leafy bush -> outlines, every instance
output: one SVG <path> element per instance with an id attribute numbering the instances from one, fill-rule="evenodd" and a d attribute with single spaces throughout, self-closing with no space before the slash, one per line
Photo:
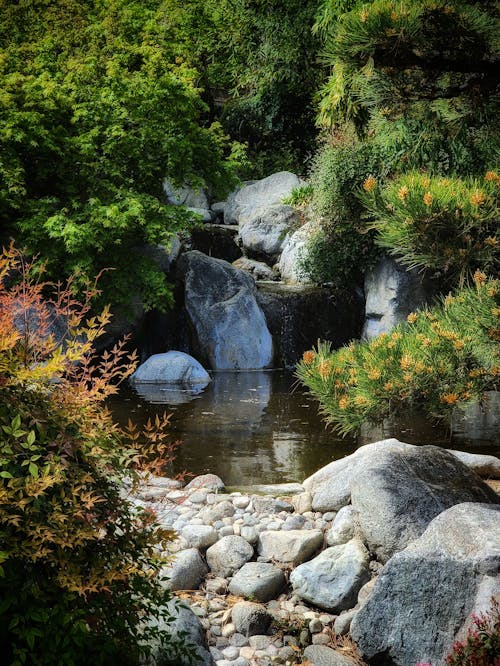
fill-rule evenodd
<path id="1" fill-rule="evenodd" d="M 359 143 L 355 142 L 344 146 L 327 146 L 316 156 L 311 175 L 313 194 L 311 205 L 313 218 L 318 221 L 318 229 L 309 242 L 303 262 L 303 270 L 317 283 L 331 282 L 341 288 L 360 279 L 362 272 L 372 264 L 379 254 L 373 244 L 374 234 L 366 231 L 365 224 L 361 219 L 362 206 L 353 194 L 370 174 L 376 173 L 383 177 L 390 173 L 392 165 L 389 153 L 379 146 L 372 143 Z"/>
<path id="2" fill-rule="evenodd" d="M 297 375 L 319 401 L 327 420 L 338 431 L 343 434 L 356 430 L 366 421 L 378 423 L 411 407 L 423 409 L 434 417 L 448 418 L 455 407 L 481 398 L 485 391 L 498 387 L 500 371 L 500 280 L 487 280 L 483 273 L 477 272 L 475 276 L 475 286 L 446 297 L 442 306 L 409 315 L 408 323 L 398 326 L 390 333 L 382 335 L 370 342 L 354 342 L 338 351 L 332 351 L 327 343 L 320 343 L 316 351 L 306 351 L 297 368 Z"/>
<path id="3" fill-rule="evenodd" d="M 167 291 L 161 272 L 152 261 L 143 257 L 130 261 L 145 244 L 167 243 L 173 234 L 193 222 L 193 216 L 175 207 L 165 205 L 161 181 L 167 176 L 174 184 L 208 185 L 220 194 L 236 182 L 236 168 L 242 159 L 241 146 L 231 145 L 218 123 L 206 122 L 207 109 L 194 82 L 196 74 L 182 63 L 176 63 L 163 25 L 166 19 L 160 0 L 140 4 L 117 0 L 109 3 L 47 0 L 41 12 L 38 2 L 6 3 L 0 19 L 0 43 L 3 53 L 0 69 L 1 100 L 0 105 L 0 148 L 1 152 L 0 219 L 31 252 L 43 255 L 51 276 L 82 273 L 92 279 L 105 267 L 115 267 L 114 276 L 106 275 L 102 283 L 107 303 L 130 304 L 130 294 L 138 294 L 147 308 L 164 305 Z"/>
<path id="4" fill-rule="evenodd" d="M 371 185 L 365 188 L 361 199 L 373 220 L 370 227 L 377 231 L 376 243 L 386 249 L 409 268 L 427 269 L 437 276 L 443 276 L 453 283 L 458 280 L 461 285 L 477 268 L 496 275 L 500 262 L 500 234 L 498 228 L 500 177 L 491 170 L 483 179 L 466 179 L 433 177 L 413 172 L 399 177 L 382 187 L 378 187 L 374 181 L 365 181 Z"/>
<path id="5" fill-rule="evenodd" d="M 168 440 L 166 416 L 138 431 L 131 425 L 123 429 L 114 424 L 104 401 L 133 370 L 136 356 L 127 354 L 123 343 L 96 359 L 91 347 L 109 320 L 109 312 L 87 319 L 94 287 L 87 288 L 87 300 L 81 304 L 71 296 L 71 284 L 65 288 L 44 283 L 25 259 L 11 247 L 0 258 L 0 646 L 4 663 L 17 666 L 24 664 L 78 666 L 86 664 L 135 664 L 150 651 L 152 639 L 166 645 L 174 654 L 185 650 L 182 645 L 171 642 L 168 634 L 147 623 L 153 617 L 171 618 L 165 605 L 171 594 L 162 586 L 158 573 L 164 561 L 160 555 L 173 535 L 159 527 L 152 512 L 135 509 L 123 496 L 123 478 L 138 479 L 136 469 L 157 469 L 172 459 L 176 446 Z"/>

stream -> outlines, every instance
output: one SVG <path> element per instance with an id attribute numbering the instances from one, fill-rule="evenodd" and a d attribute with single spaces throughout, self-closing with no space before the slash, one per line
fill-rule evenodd
<path id="1" fill-rule="evenodd" d="M 394 436 L 403 441 L 414 444 L 431 444 L 478 453 L 500 454 L 500 442 L 497 428 L 488 421 L 475 415 L 473 426 L 457 422 L 457 431 L 451 439 L 443 427 L 438 427 L 417 415 L 410 415 L 383 427 L 367 428 L 357 436 L 342 438 L 331 431 L 318 413 L 318 403 L 304 391 L 290 371 L 221 372 L 213 373 L 213 381 L 199 394 L 177 389 L 165 389 L 158 385 L 141 386 L 141 395 L 133 389 L 125 389 L 109 402 L 117 422 L 125 423 L 130 418 L 139 424 L 165 411 L 171 414 L 171 439 L 182 441 L 172 470 L 167 471 L 169 475 L 186 470 L 196 475 L 211 472 L 221 477 L 228 486 L 241 486 L 262 483 L 299 482 L 327 463 L 350 454 L 363 444 Z"/>

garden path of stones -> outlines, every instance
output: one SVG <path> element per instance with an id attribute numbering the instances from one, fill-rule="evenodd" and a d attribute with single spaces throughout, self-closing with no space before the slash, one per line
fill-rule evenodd
<path id="1" fill-rule="evenodd" d="M 370 544 L 370 525 L 363 528 L 363 520 L 351 502 L 350 492 L 358 492 L 355 481 L 363 475 L 374 444 L 363 448 L 349 458 L 331 464 L 335 473 L 328 473 L 328 466 L 302 483 L 260 486 L 228 493 L 221 478 L 211 474 L 196 477 L 184 487 L 177 481 L 166 478 L 149 478 L 132 500 L 138 505 L 154 509 L 162 526 L 176 531 L 177 538 L 171 545 L 171 563 L 164 572 L 168 577 L 167 586 L 188 604 L 206 634 L 206 643 L 198 646 L 201 664 L 221 666 L 263 666 L 305 663 L 320 666 L 352 666 L 365 663 L 356 655 L 348 635 L 352 620 L 370 597 L 378 574 L 384 563 L 422 533 L 426 525 L 420 526 L 419 533 L 408 535 L 405 517 L 404 532 L 398 533 L 389 513 L 383 517 L 393 532 L 385 539 L 376 534 L 375 545 Z M 460 468 L 459 473 L 471 474 L 480 485 L 466 496 L 442 503 L 435 514 L 462 501 L 494 502 L 484 483 L 451 455 L 444 451 L 445 463 L 450 457 Z M 394 440 L 379 443 L 376 453 L 378 466 L 382 456 L 417 448 Z M 431 450 L 432 457 L 441 456 L 441 450 L 431 447 L 418 447 L 420 451 Z M 430 461 L 431 466 L 444 463 L 441 459 Z M 364 450 L 369 453 L 361 460 L 358 454 Z M 188 634 L 195 636 L 197 631 L 187 628 Z M 365 501 L 367 513 L 372 510 Z M 426 524 L 435 516 L 429 515 Z"/>

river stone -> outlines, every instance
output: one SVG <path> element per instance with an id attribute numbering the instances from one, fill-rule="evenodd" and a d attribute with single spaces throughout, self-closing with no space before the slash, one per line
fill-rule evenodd
<path id="1" fill-rule="evenodd" d="M 434 446 L 422 446 L 403 451 L 385 451 L 365 462 L 365 467 L 358 471 L 357 477 L 351 480 L 351 496 L 353 508 L 358 511 L 360 528 L 371 551 L 375 553 L 380 561 L 385 562 L 396 552 L 401 550 L 421 535 L 433 518 L 455 504 L 466 502 L 497 502 L 496 493 L 454 456 L 445 450 Z"/>
<path id="2" fill-rule="evenodd" d="M 353 619 L 350 633 L 360 649 L 363 657 L 373 663 L 402 666 L 414 666 L 416 661 L 430 663 L 434 666 L 443 666 L 454 640 L 463 640 L 472 620 L 471 613 L 479 614 L 488 610 L 492 597 L 500 593 L 500 506 L 488 504 L 465 503 L 451 507 L 433 520 L 420 538 L 392 557 L 380 573 L 371 596 Z"/>
<path id="3" fill-rule="evenodd" d="M 205 550 L 217 542 L 218 536 L 217 531 L 212 526 L 191 524 L 192 525 L 186 525 L 181 531 L 181 535 L 186 541 L 189 548 L 195 548 L 201 550 Z"/>
<path id="4" fill-rule="evenodd" d="M 264 531 L 260 533 L 258 545 L 258 552 L 262 557 L 280 562 L 297 565 L 311 557 L 319 548 L 323 542 L 323 534 L 321 530 L 289 530 L 287 531 Z"/>
<path id="5" fill-rule="evenodd" d="M 182 384 L 186 385 L 197 384 L 207 385 L 211 380 L 207 372 L 196 359 L 183 352 L 175 351 L 170 351 L 166 353 L 156 354 L 151 356 L 143 363 L 139 367 L 134 373 L 131 378 L 131 382 L 137 384 L 145 383 L 164 384 Z"/>
<path id="6" fill-rule="evenodd" d="M 320 645 L 310 645 L 305 648 L 303 655 L 303 659 L 311 666 L 356 666 L 359 662 L 329 647 Z"/>
<path id="7" fill-rule="evenodd" d="M 197 476 L 190 481 L 185 487 L 185 491 L 191 491 L 196 489 L 205 488 L 211 491 L 219 491 L 224 490 L 225 486 L 221 478 L 214 474 L 205 474 Z"/>
<path id="8" fill-rule="evenodd" d="M 285 585 L 286 581 L 283 572 L 274 564 L 258 562 L 247 562 L 233 577 L 229 585 L 229 590 L 232 595 L 255 599 L 263 603 L 277 597 Z"/>
<path id="9" fill-rule="evenodd" d="M 302 226 L 286 238 L 283 244 L 282 251 L 278 264 L 278 269 L 281 275 L 282 281 L 288 284 L 308 284 L 313 281 L 306 275 L 301 267 L 301 261 L 306 251 L 307 244 L 313 233 L 314 227 L 313 222 L 308 222 Z"/>
<path id="10" fill-rule="evenodd" d="M 288 233 L 299 224 L 299 213 L 291 206 L 282 204 L 266 205 L 252 209 L 247 213 L 240 214 L 239 225 L 240 229 L 239 236 L 244 249 L 249 252 L 276 258 L 282 252 Z"/>
<path id="11" fill-rule="evenodd" d="M 214 370 L 244 370 L 264 368 L 271 366 L 273 355 L 273 344 L 263 312 L 257 302 L 255 282 L 250 275 L 231 266 L 228 262 L 209 257 L 197 251 L 191 251 L 182 255 L 179 261 L 179 270 L 185 281 L 185 306 L 196 336 L 196 345 L 200 354 L 207 359 Z"/>
<path id="12" fill-rule="evenodd" d="M 173 562 L 162 569 L 162 573 L 168 577 L 167 587 L 173 591 L 180 590 L 196 590 L 208 572 L 208 569 L 199 552 L 196 548 L 190 548 L 185 550 L 180 551 L 173 556 Z"/>
<path id="13" fill-rule="evenodd" d="M 155 613 L 150 625 L 157 627 L 171 637 L 195 648 L 197 656 L 195 662 L 197 666 L 216 666 L 212 656 L 207 647 L 205 632 L 200 621 L 190 608 L 176 599 L 172 599 L 166 606 L 167 614 L 174 619 L 168 622 Z M 163 646 L 158 643 L 152 644 L 151 664 L 164 663 L 174 663 L 178 666 L 189 666 L 193 663 L 189 658 L 173 655 L 167 646 Z"/>
<path id="14" fill-rule="evenodd" d="M 240 258 L 232 262 L 233 267 L 248 272 L 256 280 L 277 280 L 276 275 L 272 269 L 264 262 L 254 260 L 247 257 L 240 257 Z"/>
<path id="15" fill-rule="evenodd" d="M 248 183 L 229 196 L 226 203 L 224 214 L 224 220 L 226 224 L 238 224 L 243 213 L 248 215 L 252 209 L 282 203 L 283 199 L 289 196 L 293 189 L 306 185 L 297 176 L 289 172 L 283 171 L 271 175 L 263 179 Z"/>
<path id="16" fill-rule="evenodd" d="M 266 484 L 255 484 L 245 489 L 249 492 L 261 493 L 275 497 L 283 495 L 296 495 L 304 492 L 304 488 L 301 484 L 294 482 L 288 482 L 290 483 Z M 291 497 L 289 501 L 292 501 Z"/>
<path id="17" fill-rule="evenodd" d="M 340 614 L 335 620 L 333 628 L 336 635 L 341 636 L 348 634 L 352 621 L 357 612 L 357 609 L 351 609 L 353 610 L 346 611 Z"/>
<path id="18" fill-rule="evenodd" d="M 428 295 L 424 287 L 421 274 L 415 269 L 410 271 L 391 258 L 383 258 L 374 268 L 367 271 L 365 279 L 365 293 L 366 297 L 365 314 L 365 323 L 363 331 L 363 337 L 369 340 L 389 331 L 396 325 L 406 320 L 409 314 L 425 305 Z"/>
<path id="19" fill-rule="evenodd" d="M 316 558 L 297 567 L 292 573 L 290 578 L 295 594 L 321 608 L 334 613 L 349 609 L 355 605 L 360 588 L 370 579 L 369 564 L 369 553 L 359 539 L 354 539 L 346 544 L 330 547 L 320 553 Z"/>
<path id="20" fill-rule="evenodd" d="M 231 613 L 231 617 L 237 631 L 247 637 L 260 634 L 265 634 L 270 626 L 273 617 L 268 613 L 265 607 L 260 604 L 245 601 L 236 603 L 233 607 Z"/>
<path id="21" fill-rule="evenodd" d="M 258 514 L 276 514 L 284 511 L 289 513 L 293 512 L 293 505 L 286 501 L 267 497 L 254 497 L 252 501 L 254 511 Z"/>
<path id="22" fill-rule="evenodd" d="M 233 516 L 235 512 L 234 504 L 229 500 L 225 500 L 214 505 L 207 506 L 199 512 L 199 518 L 206 524 L 214 524 L 224 519 L 224 518 Z"/>
<path id="23" fill-rule="evenodd" d="M 219 576 L 228 577 L 238 570 L 247 562 L 251 559 L 254 553 L 252 546 L 244 539 L 238 536 L 224 536 L 216 543 L 208 549 L 206 554 L 207 562 L 212 572 Z"/>
<path id="24" fill-rule="evenodd" d="M 340 508 L 335 518 L 331 528 L 325 533 L 325 539 L 328 546 L 340 545 L 348 542 L 354 537 L 357 523 L 357 511 L 350 505 Z"/>

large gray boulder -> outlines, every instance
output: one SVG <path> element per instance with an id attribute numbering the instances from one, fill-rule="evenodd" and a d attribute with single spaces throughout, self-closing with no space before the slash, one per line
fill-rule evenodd
<path id="1" fill-rule="evenodd" d="M 353 454 L 331 462 L 303 481 L 304 488 L 311 493 L 313 510 L 325 512 L 338 510 L 351 502 L 351 482 L 359 476 L 363 470 L 375 463 L 382 453 L 391 452 L 418 451 L 422 448 L 390 438 L 365 445 L 356 450 Z M 483 457 L 475 454 L 469 454 L 465 456 L 460 452 L 449 451 L 473 469 L 492 469 L 493 461 L 485 461 Z M 489 467 L 483 467 L 487 463 Z"/>
<path id="2" fill-rule="evenodd" d="M 320 553 L 316 558 L 297 567 L 292 573 L 290 578 L 295 594 L 317 606 L 330 612 L 336 613 L 355 607 L 359 590 L 370 578 L 369 564 L 370 558 L 368 551 L 359 539 L 352 539 L 348 543 L 328 548 Z"/>
<path id="3" fill-rule="evenodd" d="M 313 281 L 306 276 L 301 267 L 301 261 L 305 255 L 307 244 L 313 234 L 314 226 L 312 222 L 308 222 L 288 236 L 283 244 L 281 256 L 278 262 L 278 267 L 282 281 L 288 284 L 309 284 Z"/>
<path id="4" fill-rule="evenodd" d="M 365 323 L 363 331 L 363 337 L 369 340 L 389 331 L 396 325 L 406 320 L 408 314 L 425 305 L 429 294 L 423 284 L 421 275 L 415 270 L 407 270 L 391 258 L 384 258 L 372 269 L 367 272 L 365 280 L 365 295 L 366 299 L 365 314 Z"/>
<path id="5" fill-rule="evenodd" d="M 131 378 L 131 382 L 135 384 L 176 384 L 191 385 L 193 384 L 206 386 L 211 380 L 209 374 L 196 359 L 185 353 L 178 351 L 170 351 L 165 353 L 155 354 L 151 356 L 143 363 L 139 367 L 134 373 Z"/>
<path id="6" fill-rule="evenodd" d="M 289 563 L 296 565 L 310 558 L 319 548 L 323 542 L 323 534 L 321 530 L 298 530 L 276 531 L 262 531 L 259 538 L 258 547 L 259 555 L 268 559 L 284 563 Z"/>
<path id="7" fill-rule="evenodd" d="M 350 503 L 351 497 L 351 482 L 365 466 L 368 460 L 377 458 L 383 452 L 387 450 L 400 451 L 415 448 L 411 445 L 401 442 L 396 439 L 393 438 L 361 446 L 356 452 L 346 457 L 332 462 L 325 466 L 303 481 L 303 487 L 312 494 L 312 506 L 313 510 L 322 512 L 337 511 L 342 507 Z"/>
<path id="8" fill-rule="evenodd" d="M 283 204 L 275 204 L 250 209 L 250 211 L 241 215 L 239 225 L 240 229 L 239 235 L 243 248 L 250 254 L 265 255 L 276 259 L 281 253 L 286 242 L 287 237 L 299 223 L 299 215 L 294 207 Z"/>
<path id="9" fill-rule="evenodd" d="M 496 493 L 454 456 L 445 450 L 434 446 L 422 446 L 403 451 L 386 451 L 366 461 L 366 466 L 359 470 L 356 478 L 351 480 L 351 499 L 353 508 L 357 511 L 360 528 L 369 547 L 377 556 L 380 561 L 385 562 L 395 553 L 403 549 L 412 541 L 418 538 L 435 517 L 453 505 L 465 502 L 497 502 Z"/>
<path id="10" fill-rule="evenodd" d="M 253 279 L 246 273 L 236 269 L 227 262 L 209 257 L 197 251 L 192 251 L 183 255 L 180 260 L 180 271 L 185 281 L 185 306 L 195 333 L 196 340 L 200 354 L 207 358 L 212 368 L 217 370 L 254 369 L 270 367 L 273 356 L 273 343 L 263 313 L 256 300 L 256 288 Z"/>
<path id="11" fill-rule="evenodd" d="M 283 199 L 289 196 L 293 189 L 305 185 L 297 176 L 289 172 L 284 171 L 277 173 L 265 178 L 245 185 L 228 197 L 224 211 L 224 220 L 226 224 L 238 224 L 242 214 L 247 214 L 253 209 L 265 206 L 269 206 L 282 203 Z"/>
<path id="12" fill-rule="evenodd" d="M 207 195 L 203 188 L 196 188 L 192 187 L 188 184 L 178 187 L 174 185 L 171 181 L 165 179 L 163 184 L 164 190 L 168 203 L 177 206 L 181 205 L 187 207 L 192 212 L 201 216 L 204 222 L 210 222 L 215 215 L 212 215 Z"/>
<path id="13" fill-rule="evenodd" d="M 234 595 L 256 600 L 265 603 L 277 597 L 285 585 L 286 581 L 283 571 L 273 564 L 261 562 L 247 562 L 233 577 L 229 585 L 229 591 Z"/>
<path id="14" fill-rule="evenodd" d="M 363 657 L 371 663 L 402 666 L 413 666 L 417 662 L 431 663 L 435 666 L 443 666 L 455 639 L 462 640 L 471 624 L 471 614 L 488 611 L 492 597 L 500 593 L 500 506 L 488 504 L 465 503 L 453 506 L 434 519 L 420 538 L 392 558 L 383 569 L 376 581 L 372 595 L 356 615 L 351 624 L 351 635 L 360 649 Z"/>

